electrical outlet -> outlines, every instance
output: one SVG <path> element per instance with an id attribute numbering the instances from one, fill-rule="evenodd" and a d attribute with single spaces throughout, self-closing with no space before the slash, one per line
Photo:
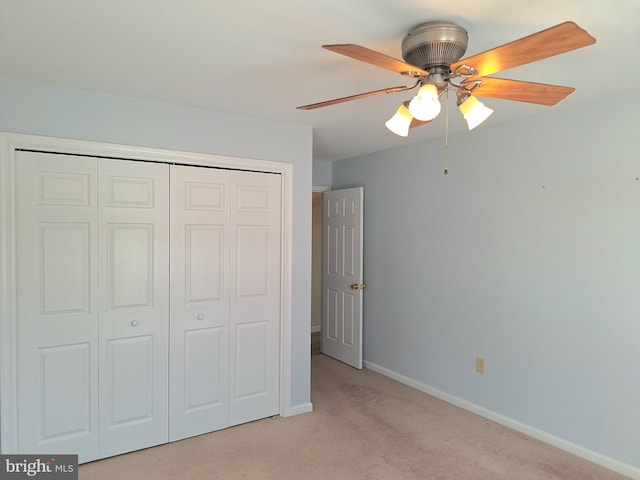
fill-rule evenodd
<path id="1" fill-rule="evenodd" d="M 476 360 L 476 372 L 482 374 L 486 373 L 485 372 L 485 368 L 484 359 L 479 357 L 477 357 Z"/>

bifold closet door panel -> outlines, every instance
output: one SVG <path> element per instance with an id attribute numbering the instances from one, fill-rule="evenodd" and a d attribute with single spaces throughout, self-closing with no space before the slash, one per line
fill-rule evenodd
<path id="1" fill-rule="evenodd" d="M 280 374 L 281 247 L 281 175 L 233 171 L 231 175 L 231 206 L 230 353 L 230 424 L 234 425 L 279 414 Z"/>
<path id="2" fill-rule="evenodd" d="M 26 453 L 78 454 L 81 462 L 99 457 L 98 401 L 98 290 L 97 189 L 96 160 L 65 155 L 18 151 L 16 155 L 16 211 L 17 221 L 16 242 L 17 310 L 16 315 L 17 357 L 18 451 Z"/>
<path id="3" fill-rule="evenodd" d="M 228 427 L 229 337 L 229 296 L 230 172 L 226 170 L 180 166 L 171 166 L 171 260 L 170 387 L 170 437 L 172 441 Z"/>
<path id="4" fill-rule="evenodd" d="M 98 231 L 100 248 L 99 264 L 100 302 L 100 448 L 101 456 L 108 456 L 168 442 L 168 335 L 169 311 L 169 166 L 164 164 L 118 160 L 100 159 L 98 163 L 99 183 L 99 227 Z"/>

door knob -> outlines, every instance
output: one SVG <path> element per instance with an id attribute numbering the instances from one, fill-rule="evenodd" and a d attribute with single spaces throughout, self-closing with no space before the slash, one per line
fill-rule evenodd
<path id="1" fill-rule="evenodd" d="M 355 290 L 362 290 L 367 286 L 364 284 L 352 283 L 350 287 Z"/>

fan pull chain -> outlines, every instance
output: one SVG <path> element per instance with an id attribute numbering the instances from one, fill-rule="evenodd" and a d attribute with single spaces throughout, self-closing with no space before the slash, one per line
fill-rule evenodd
<path id="1" fill-rule="evenodd" d="M 445 125 L 445 164 L 443 172 L 444 175 L 448 175 L 448 140 L 449 118 L 449 92 L 447 88 L 446 99 Z"/>

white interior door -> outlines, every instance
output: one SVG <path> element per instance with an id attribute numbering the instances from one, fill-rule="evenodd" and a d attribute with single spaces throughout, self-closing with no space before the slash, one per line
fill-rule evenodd
<path id="1" fill-rule="evenodd" d="M 103 457 L 168 442 L 168 339 L 169 307 L 169 204 L 169 165 L 118 160 L 99 159 L 98 163 L 99 183 L 98 187 L 100 260 L 99 264 L 100 300 L 100 450 Z"/>
<path id="2" fill-rule="evenodd" d="M 226 170 L 180 166 L 171 166 L 171 310 L 170 341 L 171 345 L 170 376 L 170 441 L 217 430 L 228 426 L 229 336 L 229 316 L 230 190 L 230 171 Z"/>
<path id="3" fill-rule="evenodd" d="M 98 276 L 96 266 L 98 257 L 97 228 L 97 189 L 96 160 L 71 156 L 20 151 L 16 153 L 16 163 L 17 267 L 17 357 L 18 451 L 32 453 L 78 454 L 80 462 L 97 458 L 99 450 L 98 411 Z"/>
<path id="4" fill-rule="evenodd" d="M 363 187 L 329 191 L 323 193 L 323 299 L 322 352 L 356 368 L 362 368 L 362 306 L 364 285 L 363 281 L 362 248 L 362 213 Z"/>
<path id="5" fill-rule="evenodd" d="M 281 175 L 272 174 L 234 171 L 231 175 L 230 330 L 230 424 L 234 425 L 278 414 L 280 395 L 280 332 L 281 248 Z"/>

